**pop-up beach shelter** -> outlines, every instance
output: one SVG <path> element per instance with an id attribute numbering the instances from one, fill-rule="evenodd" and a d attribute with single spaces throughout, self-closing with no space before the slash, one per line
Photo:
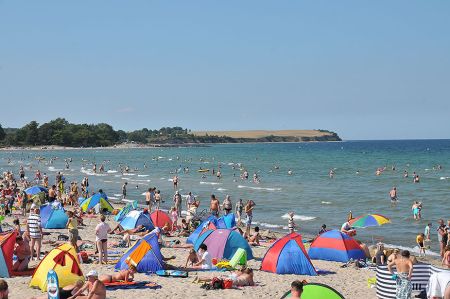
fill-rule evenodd
<path id="1" fill-rule="evenodd" d="M 171 230 L 172 226 L 172 221 L 167 213 L 164 212 L 160 210 L 156 210 L 150 214 L 150 217 L 154 226 L 157 227 L 162 228 L 168 224 Z"/>
<path id="2" fill-rule="evenodd" d="M 216 224 L 217 228 L 232 228 L 236 226 L 235 216 L 233 213 L 229 213 L 231 214 L 221 216 L 216 220 Z"/>
<path id="3" fill-rule="evenodd" d="M 15 230 L 11 232 L 3 233 L 0 234 L 0 277 L 5 278 L 11 277 L 13 256 L 14 248 L 17 234 Z"/>
<path id="4" fill-rule="evenodd" d="M 114 218 L 115 221 L 120 222 L 130 211 L 135 210 L 136 210 L 138 206 L 138 202 L 135 200 L 134 201 L 129 203 L 119 211 L 119 212 Z"/>
<path id="5" fill-rule="evenodd" d="M 195 243 L 200 235 L 208 230 L 215 230 L 217 229 L 216 222 L 216 218 L 212 216 L 206 220 L 199 225 L 190 235 L 187 239 L 185 243 L 191 244 L 195 244 Z"/>
<path id="6" fill-rule="evenodd" d="M 71 284 L 75 284 L 79 280 L 84 281 L 84 277 L 80 266 L 77 254 L 74 247 L 70 244 L 66 243 L 50 251 L 39 264 L 31 279 L 30 286 L 39 288 L 43 291 L 47 291 L 47 274 L 49 270 L 54 270 L 58 276 L 59 286 L 62 288 Z"/>
<path id="7" fill-rule="evenodd" d="M 145 273 L 153 273 L 159 270 L 164 270 L 164 264 L 162 254 L 161 254 L 158 242 L 158 236 L 153 233 L 146 235 L 141 239 L 136 242 L 130 249 L 125 252 L 115 267 L 116 270 L 128 269 L 130 265 L 135 266 L 138 272 Z"/>
<path id="8" fill-rule="evenodd" d="M 155 228 L 148 214 L 141 211 L 136 210 L 132 210 L 120 221 L 120 225 L 121 225 L 123 229 L 133 229 L 141 225 L 143 225 L 147 230 L 151 230 Z"/>
<path id="9" fill-rule="evenodd" d="M 312 242 L 308 253 L 310 258 L 313 259 L 333 261 L 342 262 L 346 263 L 351 259 L 356 260 L 361 259 L 365 259 L 366 255 L 358 243 L 351 237 L 346 234 L 341 232 L 337 230 L 330 230 L 320 235 Z"/>
<path id="10" fill-rule="evenodd" d="M 308 283 L 303 286 L 303 291 L 301 295 L 301 299 L 317 299 L 321 298 L 326 299 L 345 299 L 343 295 L 342 295 L 337 291 L 331 287 L 327 285 L 319 283 Z M 286 292 L 281 298 L 282 299 L 291 297 L 291 291 Z"/>
<path id="11" fill-rule="evenodd" d="M 269 248 L 264 257 L 261 264 L 261 270 L 279 274 L 286 274 L 309 275 L 313 276 L 318 275 L 310 260 L 308 255 L 303 245 L 301 235 L 295 233 L 291 233 L 279 239 Z"/>
<path id="12" fill-rule="evenodd" d="M 208 230 L 199 236 L 194 245 L 194 249 L 198 251 L 200 245 L 203 243 L 207 246 L 207 250 L 210 254 L 212 258 L 222 259 L 222 258 L 230 260 L 234 255 L 239 248 L 245 249 L 247 256 L 247 260 L 254 259 L 252 251 L 247 241 L 237 232 L 231 229 L 217 229 L 215 230 Z"/>
<path id="13" fill-rule="evenodd" d="M 105 210 L 112 212 L 114 209 L 110 202 L 107 199 L 104 193 L 97 193 L 92 196 L 84 200 L 80 205 L 80 206 L 84 213 L 91 209 L 95 210 L 97 213 L 101 212 Z"/>
<path id="14" fill-rule="evenodd" d="M 41 222 L 41 227 L 48 229 L 60 229 L 65 228 L 68 220 L 68 217 L 65 212 L 64 209 L 60 208 L 56 208 L 50 204 L 48 205 L 41 206 L 40 210 Z"/>

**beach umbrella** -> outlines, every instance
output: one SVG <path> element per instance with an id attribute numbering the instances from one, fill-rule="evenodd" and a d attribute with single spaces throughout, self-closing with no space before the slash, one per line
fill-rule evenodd
<path id="1" fill-rule="evenodd" d="M 36 185 L 29 188 L 25 189 L 25 193 L 30 196 L 35 195 L 41 192 L 49 193 L 47 192 L 49 191 L 45 188 L 40 186 L 36 186 Z"/>
<path id="2" fill-rule="evenodd" d="M 353 227 L 363 228 L 375 226 L 380 226 L 385 224 L 390 223 L 390 219 L 385 216 L 378 214 L 370 214 L 362 216 L 353 219 L 349 221 L 349 224 Z"/>

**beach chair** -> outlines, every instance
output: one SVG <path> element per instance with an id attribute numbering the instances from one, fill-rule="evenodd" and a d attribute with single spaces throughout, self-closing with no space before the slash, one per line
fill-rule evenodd
<path id="1" fill-rule="evenodd" d="M 247 263 L 247 255 L 245 250 L 241 248 L 238 248 L 236 252 L 233 256 L 229 262 L 230 266 L 234 268 L 235 268 L 239 265 L 246 265 Z"/>

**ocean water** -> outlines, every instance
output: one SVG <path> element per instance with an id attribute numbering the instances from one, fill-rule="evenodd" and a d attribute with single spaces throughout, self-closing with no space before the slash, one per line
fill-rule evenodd
<path id="1" fill-rule="evenodd" d="M 144 193 L 148 187 L 158 187 L 166 200 L 164 207 L 169 208 L 174 191 L 171 179 L 177 170 L 180 179 L 179 186 L 182 195 L 190 191 L 200 199 L 202 208 L 208 208 L 210 194 L 215 194 L 221 201 L 229 193 L 234 204 L 238 198 L 255 200 L 254 220 L 259 226 L 282 231 L 287 229 L 287 213 L 294 210 L 296 223 L 300 233 L 315 234 L 324 222 L 330 228 L 340 228 L 350 210 L 357 216 L 367 213 L 380 213 L 390 218 L 392 223 L 377 228 L 358 229 L 358 238 L 370 243 L 379 239 L 386 243 L 410 248 L 415 247 L 415 236 L 422 231 L 428 222 L 433 222 L 432 249 L 437 249 L 436 221 L 440 218 L 449 219 L 450 179 L 450 140 L 404 140 L 400 141 L 354 141 L 323 143 L 228 144 L 205 147 L 155 148 L 137 149 L 97 149 L 40 151 L 0 151 L 0 167 L 1 171 L 12 170 L 17 174 L 20 164 L 32 165 L 32 171 L 26 169 L 26 177 L 33 177 L 36 168 L 49 175 L 52 183 L 57 171 L 62 171 L 68 182 L 75 181 L 81 182 L 83 176 L 88 175 L 92 189 L 102 188 L 110 198 L 119 200 L 121 196 L 121 185 L 128 181 L 128 198 L 144 202 Z M 415 199 L 423 203 L 422 220 L 416 221 L 412 219 L 411 206 Z M 393 186 L 398 187 L 399 201 L 396 207 L 391 207 L 388 193 Z M 219 179 L 210 172 L 204 175 L 196 171 L 200 168 L 218 169 L 220 164 L 223 178 Z M 93 162 L 105 165 L 105 173 L 95 174 L 91 171 Z M 137 172 L 121 174 L 119 165 L 127 165 Z M 240 179 L 241 171 L 239 165 L 249 171 L 249 180 Z M 416 184 L 411 181 L 413 171 L 420 175 L 421 182 Z M 375 175 L 376 168 L 387 166 L 386 170 L 379 176 Z M 69 169 L 65 169 L 64 158 L 73 159 Z M 251 179 L 254 173 L 258 174 L 261 183 L 256 184 Z M 335 175 L 331 180 L 328 175 L 330 169 L 334 169 Z M 403 170 L 409 171 L 410 178 L 403 178 Z M 51 157 L 58 157 L 52 165 L 48 163 Z M 36 161 L 37 156 L 46 157 L 42 162 Z M 441 170 L 433 169 L 438 163 L 442 166 Z M 189 173 L 183 173 L 183 167 L 189 167 Z M 289 168 L 294 173 L 288 176 Z"/>

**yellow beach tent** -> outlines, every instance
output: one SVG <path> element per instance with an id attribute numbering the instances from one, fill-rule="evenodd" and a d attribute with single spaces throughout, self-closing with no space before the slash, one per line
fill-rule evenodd
<path id="1" fill-rule="evenodd" d="M 53 270 L 57 273 L 59 282 L 59 287 L 63 288 L 68 285 L 73 284 L 80 280 L 84 281 L 84 278 L 75 249 L 71 244 L 67 243 L 68 244 L 63 244 L 56 248 L 50 251 L 40 263 L 33 275 L 29 286 L 39 288 L 43 291 L 47 291 L 47 274 L 49 270 Z"/>

